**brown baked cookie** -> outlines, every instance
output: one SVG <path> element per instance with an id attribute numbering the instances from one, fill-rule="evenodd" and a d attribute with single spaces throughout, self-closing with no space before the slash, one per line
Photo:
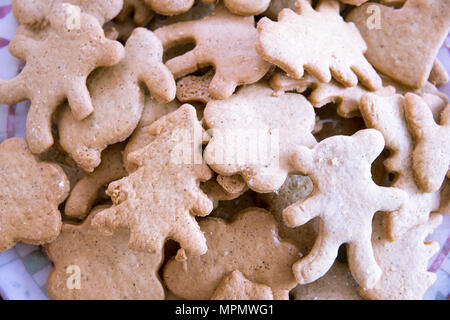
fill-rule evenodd
<path id="1" fill-rule="evenodd" d="M 206 216 L 213 210 L 213 203 L 199 188 L 200 181 L 205 181 L 211 178 L 212 173 L 202 159 L 201 150 L 203 129 L 197 118 L 195 109 L 189 105 L 184 105 L 180 108 L 155 122 L 147 130 L 156 137 L 151 143 L 139 150 L 128 155 L 128 160 L 137 164 L 138 168 L 128 176 L 109 185 L 107 192 L 114 204 L 111 208 L 99 212 L 92 221 L 93 227 L 106 234 L 112 234 L 117 228 L 122 227 L 130 229 L 129 247 L 134 250 L 152 252 L 161 251 L 166 239 L 170 238 L 180 243 L 181 247 L 179 254 L 192 256 L 204 254 L 207 250 L 206 240 L 195 220 L 195 216 Z"/>
<path id="2" fill-rule="evenodd" d="M 53 143 L 53 138 L 51 132 L 51 119 L 52 115 L 59 105 L 67 98 L 70 107 L 75 119 L 82 120 L 94 112 L 89 92 L 86 86 L 86 79 L 90 72 L 100 66 L 108 66 L 116 64 L 123 58 L 124 50 L 120 43 L 106 39 L 99 23 L 94 17 L 82 13 L 80 17 L 80 28 L 75 30 L 68 28 L 65 22 L 67 18 L 64 8 L 69 4 L 54 5 L 49 17 L 50 21 L 50 27 L 43 39 L 35 39 L 19 29 L 9 45 L 10 52 L 15 56 L 26 61 L 26 65 L 20 74 L 11 80 L 0 80 L 0 102 L 8 104 L 15 103 L 27 99 L 31 100 L 31 106 L 27 116 L 26 132 L 28 145 L 33 153 L 41 153 L 50 147 Z"/>
<path id="3" fill-rule="evenodd" d="M 169 289 L 177 295 L 185 299 L 210 299 L 224 278 L 234 271 L 239 271 L 250 281 L 270 287 L 272 291 L 274 299 L 288 299 L 288 293 L 296 284 L 291 268 L 299 253 L 297 247 L 287 241 L 283 241 L 277 236 L 276 224 L 270 213 L 262 209 L 252 208 L 237 214 L 229 224 L 220 219 L 214 218 L 207 218 L 198 223 L 207 240 L 208 250 L 204 255 L 190 258 L 186 261 L 177 261 L 173 257 L 164 268 L 163 278 Z"/>
<path id="4" fill-rule="evenodd" d="M 272 291 L 270 287 L 262 284 L 258 284 L 253 282 L 249 280 L 239 271 L 232 271 L 231 274 L 224 278 L 213 294 L 210 300 L 273 300 L 273 296 Z"/>
<path id="5" fill-rule="evenodd" d="M 105 206 L 93 209 L 88 218 L 81 225 L 64 224 L 61 233 L 54 242 L 46 246 L 46 251 L 54 266 L 47 280 L 47 291 L 51 299 L 60 300 L 148 300 L 159 300 L 164 299 L 164 290 L 158 275 L 158 270 L 163 260 L 163 255 L 161 251 L 153 253 L 134 252 L 127 247 L 129 232 L 125 230 L 120 230 L 110 237 L 100 233 L 91 226 L 91 220 L 99 211 L 105 208 Z"/>
<path id="6" fill-rule="evenodd" d="M 245 17 L 233 15 L 221 5 L 217 5 L 212 14 L 199 20 L 176 23 L 156 30 L 155 33 L 161 40 L 165 49 L 178 45 L 192 42 L 196 45 L 194 49 L 167 61 L 166 64 L 177 79 L 194 72 L 203 67 L 210 66 L 215 67 L 215 74 L 209 86 L 209 92 L 214 99 L 224 99 L 232 95 L 238 85 L 254 83 L 261 79 L 270 68 L 270 64 L 264 61 L 257 53 L 254 47 L 257 39 L 257 33 L 253 16 Z"/>
<path id="7" fill-rule="evenodd" d="M 332 77 L 346 86 L 356 86 L 359 80 L 364 86 L 371 90 L 378 90 L 381 86 L 381 79 L 364 56 L 367 47 L 354 24 L 346 23 L 339 14 L 339 5 L 338 1 L 322 0 L 315 11 L 306 0 L 299 0 L 299 9 L 295 12 L 289 9 L 282 9 L 277 22 L 273 22 L 267 18 L 262 18 L 258 23 L 258 41 L 256 47 L 258 51 L 265 59 L 281 68 L 290 76 L 298 80 L 304 75 L 304 69 L 321 82 L 330 82 Z"/>
<path id="8" fill-rule="evenodd" d="M 423 99 L 417 95 L 410 93 L 405 95 L 405 116 L 409 127 L 416 141 L 413 157 L 413 168 L 417 184 L 426 192 L 435 192 L 439 190 L 450 168 L 450 104 L 443 110 L 440 119 L 440 126 L 435 121 L 431 111 Z"/>
<path id="9" fill-rule="evenodd" d="M 308 175 L 312 180 L 314 187 L 313 192 L 309 196 L 286 208 L 282 214 L 287 227 L 297 227 L 316 217 L 320 218 L 318 236 L 314 246 L 309 254 L 297 262 L 293 267 L 294 273 L 299 284 L 308 284 L 323 276 L 332 266 L 336 258 L 339 246 L 346 242 L 349 265 L 353 276 L 360 286 L 371 289 L 381 277 L 381 271 L 374 258 L 371 242 L 371 224 L 373 216 L 377 211 L 391 212 L 400 209 L 406 199 L 406 195 L 401 189 L 381 187 L 372 182 L 371 165 L 384 148 L 384 139 L 379 131 L 372 129 L 360 130 L 352 136 L 335 136 L 323 140 L 312 149 L 300 146 L 291 156 L 292 164 L 299 174 Z"/>
<path id="10" fill-rule="evenodd" d="M 95 17 L 101 25 L 117 16 L 121 10 L 124 2 L 123 0 L 12 0 L 11 3 L 14 16 L 20 23 L 32 27 L 45 27 L 47 24 L 53 8 L 63 3 L 71 4 L 80 8 L 81 12 L 89 14 Z M 77 15 L 77 10 L 69 7 L 68 12 Z"/>
<path id="11" fill-rule="evenodd" d="M 10 248 L 20 241 L 25 243 L 37 245 L 51 242 L 58 236 L 61 226 L 61 215 L 57 206 L 64 201 L 69 192 L 69 181 L 61 168 L 57 165 L 38 161 L 28 148 L 26 142 L 19 138 L 12 138 L 0 143 L 0 252 Z"/>
<path id="12" fill-rule="evenodd" d="M 355 23 L 367 45 L 366 57 L 369 62 L 379 71 L 399 82 L 410 87 L 417 88 L 423 87 L 429 77 L 439 50 L 450 29 L 450 0 L 407 0 L 400 9 L 379 4 L 367 3 L 354 9 L 346 16 L 346 20 Z M 368 22 L 371 16 L 368 12 L 368 6 L 376 6 L 379 17 L 379 26 L 377 27 Z"/>
<path id="13" fill-rule="evenodd" d="M 392 186 L 403 190 L 407 193 L 408 198 L 403 207 L 389 216 L 388 235 L 391 240 L 396 240 L 402 237 L 404 233 L 414 226 L 421 225 L 428 221 L 430 213 L 438 209 L 440 202 L 439 192 L 427 193 L 422 191 L 416 184 L 414 179 L 413 164 L 414 139 L 409 131 L 405 116 L 405 99 L 399 95 L 394 95 L 390 97 L 380 97 L 372 94 L 368 94 L 361 99 L 361 112 L 368 127 L 379 130 L 383 135 L 386 142 L 386 146 L 390 151 L 390 157 L 384 161 L 387 171 L 396 174 Z"/>
<path id="14" fill-rule="evenodd" d="M 366 289 L 360 288 L 360 292 L 362 296 L 368 299 L 391 300 L 418 300 L 422 298 L 428 288 L 433 284 L 436 279 L 436 274 L 427 271 L 427 266 L 431 258 L 439 249 L 438 243 L 426 241 L 426 237 L 434 231 L 440 224 L 442 220 L 442 216 L 433 213 L 427 223 L 417 226 L 409 231 L 401 238 L 395 242 L 391 242 L 384 236 L 385 224 L 382 216 L 376 216 L 373 223 L 373 228 L 372 243 L 376 261 L 382 270 L 382 276 L 375 286 L 371 289 Z"/>
<path id="15" fill-rule="evenodd" d="M 205 150 L 205 159 L 213 170 L 222 175 L 228 176 L 238 174 L 243 177 L 250 189 L 262 193 L 276 191 L 284 182 L 288 174 L 292 169 L 289 163 L 289 156 L 296 145 L 314 146 L 316 141 L 311 133 L 314 127 L 315 119 L 313 107 L 302 95 L 287 93 L 279 97 L 273 96 L 272 91 L 265 83 L 259 83 L 243 88 L 227 100 L 213 100 L 208 103 L 204 112 L 204 121 L 212 137 Z"/>
<path id="16" fill-rule="evenodd" d="M 102 162 L 94 171 L 86 176 L 78 182 L 72 190 L 69 197 L 66 202 L 64 212 L 66 216 L 74 218 L 82 219 L 87 216 L 95 202 L 98 200 L 100 194 L 110 182 L 123 178 L 127 173 L 123 165 L 122 158 L 122 151 L 124 147 L 124 143 L 119 143 L 111 146 L 104 151 L 102 155 Z"/>
<path id="17" fill-rule="evenodd" d="M 145 101 L 145 95 L 142 84 L 148 88 L 153 98 L 160 102 L 167 102 L 175 99 L 176 85 L 172 75 L 162 62 L 163 49 L 159 40 L 152 32 L 143 28 L 136 28 L 125 45 L 125 58 L 116 66 L 96 70 L 89 78 L 88 85 L 94 108 L 94 112 L 84 120 L 77 120 L 66 106 L 58 117 L 58 126 L 61 145 L 85 171 L 91 172 L 100 164 L 102 151 L 109 145 L 123 141 L 129 137 L 137 126 L 141 116 Z"/>

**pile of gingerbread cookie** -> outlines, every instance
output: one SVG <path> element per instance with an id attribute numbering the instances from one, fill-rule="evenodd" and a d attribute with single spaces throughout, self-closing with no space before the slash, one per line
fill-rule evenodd
<path id="1" fill-rule="evenodd" d="M 320 1 L 290 0 L 12 0 L 13 12 L 20 25 L 9 46 L 10 53 L 26 63 L 16 78 L 0 81 L 0 103 L 7 104 L 30 100 L 26 123 L 26 139 L 12 138 L 0 143 L 0 252 L 20 242 L 43 246 L 54 267 L 47 280 L 47 292 L 54 299 L 421 299 L 437 277 L 426 268 L 439 246 L 425 240 L 442 222 L 442 214 L 450 213 L 450 109 L 447 96 L 436 89 L 450 80 L 437 55 L 450 29 L 450 0 L 324 0 Z"/>

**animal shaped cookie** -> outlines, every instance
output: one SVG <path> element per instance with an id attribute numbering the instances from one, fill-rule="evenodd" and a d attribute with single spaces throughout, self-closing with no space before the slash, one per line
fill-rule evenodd
<path id="1" fill-rule="evenodd" d="M 222 175 L 228 176 L 238 174 L 243 177 L 250 189 L 262 193 L 275 191 L 283 184 L 288 174 L 292 169 L 289 163 L 289 156 L 296 145 L 314 146 L 316 141 L 312 134 L 315 122 L 315 117 L 312 105 L 301 95 L 289 93 L 278 97 L 272 95 L 272 91 L 264 82 L 243 88 L 237 93 L 226 100 L 213 100 L 208 103 L 204 112 L 204 120 L 212 137 L 205 150 L 205 159 L 214 171 Z"/>
<path id="2" fill-rule="evenodd" d="M 204 254 L 207 250 L 206 240 L 196 221 L 194 216 L 206 216 L 213 210 L 213 203 L 199 188 L 200 181 L 205 181 L 211 178 L 212 172 L 202 160 L 201 151 L 203 129 L 197 118 L 195 109 L 189 105 L 185 105 L 150 125 L 149 132 L 156 136 L 152 142 L 143 148 L 128 155 L 128 160 L 137 164 L 138 168 L 128 176 L 109 185 L 107 192 L 114 204 L 111 208 L 99 212 L 92 221 L 93 227 L 106 234 L 111 234 L 120 227 L 130 229 L 129 248 L 139 251 L 155 252 L 162 250 L 167 237 L 179 242 L 181 247 L 179 254 L 191 256 Z"/>
<path id="3" fill-rule="evenodd" d="M 125 48 L 125 57 L 118 65 L 108 68 L 103 68 L 95 71 L 88 80 L 88 86 L 92 99 L 92 103 L 95 109 L 91 115 L 83 120 L 77 120 L 67 106 L 62 111 L 58 121 L 58 127 L 61 145 L 85 171 L 91 172 L 100 164 L 101 152 L 109 145 L 123 141 L 129 137 L 137 126 L 141 116 L 145 101 L 145 94 L 141 86 L 143 82 L 149 90 L 153 98 L 160 102 L 167 102 L 175 99 L 176 85 L 172 75 L 162 62 L 163 49 L 159 40 L 152 32 L 143 28 L 136 28 L 127 42 Z"/>
<path id="4" fill-rule="evenodd" d="M 80 225 L 64 223 L 61 233 L 54 242 L 46 246 L 46 251 L 54 266 L 47 279 L 47 291 L 51 299 L 60 300 L 149 300 L 164 300 L 164 289 L 158 275 L 158 270 L 163 260 L 163 255 L 161 251 L 153 253 L 134 252 L 127 247 L 129 232 L 125 230 L 120 230 L 110 237 L 102 234 L 91 226 L 91 220 L 100 211 L 106 207 L 104 206 L 94 208 L 87 219 Z M 78 274 L 79 280 L 75 279 Z"/>
<path id="5" fill-rule="evenodd" d="M 292 164 L 298 173 L 310 176 L 314 186 L 313 192 L 309 196 L 286 208 L 282 214 L 287 227 L 294 227 L 302 225 L 316 217 L 320 217 L 320 224 L 317 239 L 310 253 L 297 262 L 293 267 L 294 273 L 299 284 L 311 283 L 324 275 L 334 263 L 340 245 L 346 242 L 349 266 L 353 276 L 360 286 L 367 289 L 374 287 L 381 275 L 381 271 L 374 258 L 371 242 L 371 224 L 373 216 L 377 211 L 393 212 L 400 209 L 406 199 L 406 195 L 401 189 L 381 187 L 372 182 L 371 165 L 384 148 L 384 139 L 379 131 L 372 129 L 367 129 L 356 132 L 353 136 L 333 136 L 322 141 L 313 148 L 299 147 L 291 156 Z"/>
<path id="6" fill-rule="evenodd" d="M 417 95 L 410 93 L 405 95 L 405 116 L 411 131 L 416 140 L 413 157 L 413 165 L 416 181 L 422 190 L 426 192 L 433 192 L 438 191 L 449 171 L 450 165 L 450 104 L 446 106 L 441 115 L 440 126 L 435 121 L 431 111 L 423 99 Z"/>
<path id="7" fill-rule="evenodd" d="M 284 8 L 279 15 L 278 22 L 274 22 L 267 18 L 262 18 L 258 23 L 258 34 L 257 51 L 268 61 L 283 69 L 288 75 L 296 79 L 300 79 L 306 70 L 319 81 L 327 83 L 331 81 L 332 77 L 345 86 L 354 86 L 358 84 L 358 80 L 370 90 L 378 90 L 381 86 L 381 79 L 364 56 L 367 47 L 357 29 L 353 24 L 345 22 L 339 14 L 339 2 L 330 0 L 323 0 L 315 11 L 306 0 L 298 0 L 299 7 L 297 12 Z"/>
<path id="8" fill-rule="evenodd" d="M 257 33 L 253 16 L 243 17 L 234 15 L 228 11 L 221 5 L 217 5 L 212 14 L 199 20 L 177 23 L 157 29 L 155 33 L 161 40 L 165 49 L 188 42 L 194 42 L 196 46 L 193 50 L 169 60 L 165 63 L 177 79 L 194 72 L 201 67 L 211 66 L 215 67 L 215 74 L 209 86 L 209 92 L 214 99 L 224 99 L 232 95 L 238 85 L 254 83 L 261 79 L 270 68 L 270 64 L 262 59 L 254 48 L 257 38 Z"/>
<path id="9" fill-rule="evenodd" d="M 50 147 L 53 143 L 53 138 L 51 132 L 51 116 L 57 108 L 66 98 L 75 119 L 82 120 L 94 112 L 89 92 L 86 86 L 86 78 L 94 69 L 100 66 L 109 66 L 117 63 L 124 57 L 124 50 L 120 43 L 106 39 L 103 30 L 97 20 L 88 14 L 81 14 L 80 28 L 74 31 L 67 28 L 65 22 L 67 18 L 64 8 L 69 4 L 54 5 L 49 18 L 51 24 L 44 39 L 35 39 L 20 31 L 12 38 L 9 48 L 13 55 L 27 62 L 20 74 L 11 80 L 0 80 L 0 102 L 8 104 L 15 103 L 27 99 L 31 100 L 31 106 L 27 116 L 26 132 L 29 148 L 34 153 L 41 153 Z"/>
<path id="10" fill-rule="evenodd" d="M 20 241 L 25 243 L 37 245 L 51 242 L 58 236 L 61 226 L 61 216 L 58 207 L 69 194 L 69 181 L 59 165 L 38 161 L 28 148 L 26 142 L 20 138 L 12 138 L 0 143 L 0 252 L 10 248 Z"/>
<path id="11" fill-rule="evenodd" d="M 423 87 L 429 77 L 439 50 L 450 29 L 450 0 L 407 0 L 400 9 L 380 4 L 367 3 L 354 9 L 346 16 L 346 20 L 355 23 L 367 45 L 366 58 L 380 72 L 405 85 L 415 88 Z M 379 27 L 372 28 L 368 22 L 369 16 L 367 12 L 369 5 L 378 7 Z"/>
<path id="12" fill-rule="evenodd" d="M 201 230 L 205 235 L 208 245 L 208 251 L 202 256 L 192 257 L 185 261 L 180 262 L 173 258 L 166 264 L 163 274 L 163 278 L 169 289 L 178 296 L 185 299 L 210 299 L 223 280 L 233 272 L 238 271 L 251 282 L 270 287 L 274 299 L 288 299 L 288 293 L 296 284 L 291 268 L 299 253 L 298 248 L 289 242 L 281 240 L 278 236 L 274 219 L 269 212 L 258 208 L 251 208 L 236 215 L 230 224 L 221 219 L 215 218 L 208 218 L 199 222 Z"/>
<path id="13" fill-rule="evenodd" d="M 405 116 L 405 99 L 400 95 L 394 95 L 390 97 L 382 97 L 372 94 L 368 94 L 361 99 L 361 112 L 368 127 L 379 130 L 383 135 L 386 142 L 386 146 L 390 151 L 390 157 L 384 163 L 387 171 L 395 174 L 395 178 L 393 182 L 392 187 L 398 188 L 404 190 L 407 194 L 408 198 L 403 207 L 389 216 L 388 233 L 390 240 L 396 240 L 401 238 L 406 231 L 415 226 L 424 224 L 428 221 L 430 213 L 439 208 L 440 200 L 439 192 L 434 192 L 430 193 L 424 192 L 416 185 L 414 177 L 413 162 L 414 139 L 409 131 Z"/>

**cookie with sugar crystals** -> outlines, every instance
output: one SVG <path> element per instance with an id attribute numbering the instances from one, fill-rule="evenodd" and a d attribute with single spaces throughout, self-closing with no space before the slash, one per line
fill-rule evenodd
<path id="1" fill-rule="evenodd" d="M 358 79 L 366 87 L 371 90 L 375 90 L 381 88 L 381 79 L 364 56 L 367 47 L 357 28 L 351 23 L 346 23 L 339 13 L 339 2 L 330 0 L 323 0 L 315 11 L 306 0 L 300 0 L 297 12 L 284 8 L 279 15 L 278 22 L 274 22 L 264 17 L 258 23 L 258 41 L 256 47 L 258 51 L 265 59 L 281 68 L 290 76 L 296 79 L 300 79 L 306 70 L 321 82 L 330 82 L 332 77 L 346 86 L 354 86 L 358 84 Z"/>
<path id="2" fill-rule="evenodd" d="M 161 300 L 165 298 L 164 289 L 158 275 L 158 270 L 163 261 L 163 255 L 161 251 L 153 253 L 134 252 L 127 247 L 129 232 L 122 229 L 111 237 L 103 235 L 91 226 L 91 219 L 106 206 L 100 206 L 93 209 L 86 220 L 78 225 L 67 223 L 63 225 L 61 233 L 55 241 L 46 246 L 46 251 L 54 266 L 47 279 L 47 292 L 52 299 L 61 300 L 138 300 Z"/>
<path id="3" fill-rule="evenodd" d="M 0 143 L 0 252 L 10 248 L 20 241 L 25 243 L 37 245 L 51 242 L 58 236 L 61 226 L 61 215 L 57 207 L 65 200 L 69 192 L 69 182 L 61 167 L 55 164 L 38 161 L 28 148 L 26 142 L 20 138 L 12 138 Z"/>

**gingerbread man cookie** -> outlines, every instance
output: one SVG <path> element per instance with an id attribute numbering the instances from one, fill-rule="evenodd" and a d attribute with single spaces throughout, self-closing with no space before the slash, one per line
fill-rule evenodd
<path id="1" fill-rule="evenodd" d="M 371 164 L 384 149 L 384 139 L 379 131 L 372 129 L 360 130 L 352 136 L 335 136 L 323 140 L 312 149 L 301 147 L 291 155 L 292 164 L 299 173 L 310 177 L 314 185 L 314 189 L 310 196 L 286 208 L 283 213 L 284 221 L 288 227 L 294 227 L 302 225 L 316 217 L 320 217 L 320 225 L 317 239 L 310 253 L 299 261 L 293 267 L 294 273 L 299 284 L 305 284 L 315 281 L 326 273 L 334 263 L 340 245 L 346 242 L 350 269 L 355 280 L 364 288 L 372 288 L 380 278 L 381 272 L 374 258 L 371 242 L 371 224 L 373 216 L 377 211 L 391 212 L 400 209 L 407 197 L 401 189 L 381 187 L 373 182 L 371 174 Z"/>
<path id="2" fill-rule="evenodd" d="M 89 92 L 86 86 L 86 79 L 90 72 L 100 66 L 109 66 L 117 63 L 124 57 L 124 50 L 120 43 L 106 39 L 103 30 L 96 19 L 87 14 L 81 14 L 80 28 L 72 30 L 65 24 L 67 18 L 64 8 L 69 4 L 61 4 L 53 7 L 50 16 L 50 28 L 43 39 L 34 39 L 19 30 L 10 42 L 9 49 L 13 55 L 26 61 L 26 65 L 20 74 L 11 80 L 0 80 L 0 102 L 8 104 L 15 103 L 27 99 L 31 100 L 31 106 L 27 116 L 27 123 L 26 127 L 27 139 L 30 149 L 34 153 L 41 153 L 50 147 L 53 143 L 53 138 L 51 132 L 51 119 L 52 115 L 59 105 L 67 98 L 70 107 L 75 119 L 82 120 L 94 112 Z"/>

